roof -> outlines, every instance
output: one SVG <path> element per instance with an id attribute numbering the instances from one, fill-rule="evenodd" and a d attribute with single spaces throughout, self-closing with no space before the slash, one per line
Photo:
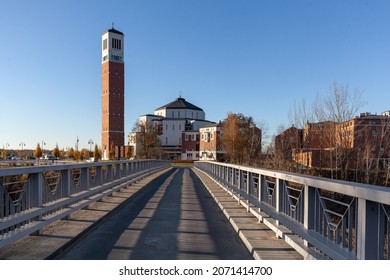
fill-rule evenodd
<path id="1" fill-rule="evenodd" d="M 218 124 L 214 122 L 212 122 L 212 123 L 204 125 L 205 126 L 200 127 L 201 129 L 205 128 L 216 127 L 221 127 L 221 123 L 218 123 Z"/>
<path id="2" fill-rule="evenodd" d="M 123 36 L 125 35 L 121 32 L 113 28 L 112 28 L 104 32 L 103 33 L 103 34 L 107 32 L 118 34 Z"/>
<path id="3" fill-rule="evenodd" d="M 186 109 L 202 111 L 204 110 L 188 102 L 183 98 L 179 97 L 181 98 L 178 98 L 174 101 L 156 109 L 156 110 L 169 109 Z"/>

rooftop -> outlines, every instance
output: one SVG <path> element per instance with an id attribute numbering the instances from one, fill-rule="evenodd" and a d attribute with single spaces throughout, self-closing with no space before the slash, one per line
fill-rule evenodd
<path id="1" fill-rule="evenodd" d="M 118 34 L 123 36 L 125 35 L 121 32 L 113 28 L 112 28 L 104 32 L 103 33 L 103 34 L 107 32 Z"/>
<path id="2" fill-rule="evenodd" d="M 218 124 L 214 122 L 211 123 L 206 125 L 205 125 L 200 128 L 204 129 L 202 128 L 218 127 L 221 127 L 221 123 L 218 123 Z"/>
<path id="3" fill-rule="evenodd" d="M 178 98 L 174 101 L 156 109 L 156 110 L 169 109 L 186 109 L 202 111 L 204 110 L 196 106 L 191 103 L 186 101 L 184 98 L 180 97 L 181 98 Z"/>

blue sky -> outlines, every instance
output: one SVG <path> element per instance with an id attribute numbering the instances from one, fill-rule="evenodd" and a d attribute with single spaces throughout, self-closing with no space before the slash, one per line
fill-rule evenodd
<path id="1" fill-rule="evenodd" d="M 46 141 L 46 148 L 53 149 L 57 143 L 60 148 L 73 147 L 78 136 L 80 140 L 79 148 L 87 147 L 90 139 L 101 145 L 101 35 L 115 23 L 115 28 L 125 33 L 125 135 L 129 133 L 138 117 L 172 101 L 181 95 L 188 101 L 204 109 L 208 120 L 216 121 L 224 119 L 228 112 L 241 113 L 267 124 L 269 137 L 282 125 L 289 126 L 288 112 L 293 103 L 305 99 L 309 104 L 317 96 L 327 95 L 334 81 L 361 90 L 366 104 L 362 111 L 380 113 L 390 109 L 390 1 L 328 0 L 324 1 L 226 0 L 194 0 L 56 1 L 46 0 L 26 1 L 2 1 L 0 23 L 1 44 L 0 81 L 0 148 L 8 143 L 13 150 L 19 148 L 19 143 L 24 142 L 27 148 L 35 148 L 38 142 Z"/>

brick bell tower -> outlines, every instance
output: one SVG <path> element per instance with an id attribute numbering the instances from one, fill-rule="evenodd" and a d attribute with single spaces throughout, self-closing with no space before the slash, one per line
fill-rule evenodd
<path id="1" fill-rule="evenodd" d="M 124 34 L 113 28 L 104 32 L 102 36 L 102 141 L 103 159 L 108 159 L 111 145 L 116 146 L 123 147 L 125 134 L 124 133 L 124 59 Z"/>

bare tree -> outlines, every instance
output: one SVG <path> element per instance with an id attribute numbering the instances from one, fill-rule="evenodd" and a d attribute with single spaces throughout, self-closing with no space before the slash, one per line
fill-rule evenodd
<path id="1" fill-rule="evenodd" d="M 365 103 L 362 100 L 362 92 L 357 89 L 351 91 L 348 85 L 345 85 L 334 82 L 329 92 L 325 97 L 317 99 L 314 105 L 314 111 L 317 121 L 331 121 L 340 124 L 354 118 Z M 348 138 L 344 130 L 339 127 L 333 132 L 331 128 L 323 134 L 330 133 L 328 138 L 332 141 L 330 145 L 332 172 L 333 175 L 333 168 L 336 168 L 336 180 L 338 177 L 338 170 L 340 170 L 342 179 L 346 179 L 348 167 L 350 164 L 349 159 L 353 149 L 348 148 Z"/>
<path id="2" fill-rule="evenodd" d="M 134 126 L 133 131 L 136 136 L 136 141 L 140 146 L 139 153 L 137 156 L 144 159 L 159 158 L 161 157 L 162 149 L 161 143 L 159 138 L 160 132 L 157 124 L 152 121 L 142 121 L 138 120 Z"/>
<path id="3" fill-rule="evenodd" d="M 290 123 L 294 126 L 301 129 L 304 129 L 306 124 L 309 122 L 313 122 L 314 120 L 313 108 L 309 107 L 307 104 L 305 99 L 302 99 L 300 103 L 295 102 L 294 100 L 293 106 L 289 108 L 288 116 Z"/>

